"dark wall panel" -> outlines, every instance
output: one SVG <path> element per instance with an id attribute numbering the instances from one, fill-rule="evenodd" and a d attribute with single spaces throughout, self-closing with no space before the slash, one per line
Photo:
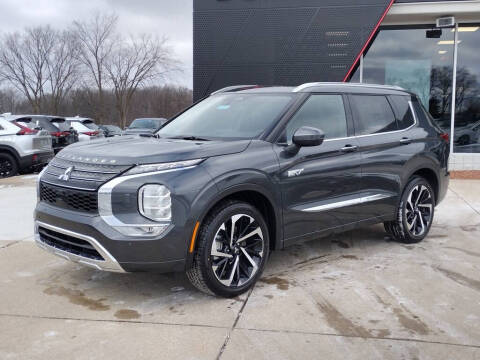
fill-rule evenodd
<path id="1" fill-rule="evenodd" d="M 194 97 L 198 99 L 222 87 L 237 84 L 294 85 L 312 81 L 342 81 L 358 54 L 389 4 L 388 0 L 194 0 Z"/>

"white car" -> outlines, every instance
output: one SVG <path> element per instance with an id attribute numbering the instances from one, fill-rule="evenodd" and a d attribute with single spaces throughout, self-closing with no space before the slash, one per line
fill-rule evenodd
<path id="1" fill-rule="evenodd" d="M 44 166 L 54 157 L 54 152 L 52 146 L 52 138 L 47 130 L 29 127 L 22 123 L 8 120 L 0 116 L 0 178 L 13 176 L 20 172 Z"/>
<path id="2" fill-rule="evenodd" d="M 104 136 L 103 130 L 100 129 L 91 118 L 86 118 L 77 116 L 75 117 L 67 117 L 66 119 L 73 128 L 78 132 L 79 136 L 79 141 L 91 140 L 101 138 L 105 137 Z M 88 136 L 88 138 L 84 136 L 81 139 L 80 136 L 82 134 Z"/>

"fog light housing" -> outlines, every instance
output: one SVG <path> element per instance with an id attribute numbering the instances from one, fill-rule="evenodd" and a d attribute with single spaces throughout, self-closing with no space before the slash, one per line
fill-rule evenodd
<path id="1" fill-rule="evenodd" d="M 138 194 L 138 205 L 140 214 L 150 220 L 162 222 L 171 220 L 171 194 L 167 187 L 157 184 L 148 184 L 140 187 Z"/>

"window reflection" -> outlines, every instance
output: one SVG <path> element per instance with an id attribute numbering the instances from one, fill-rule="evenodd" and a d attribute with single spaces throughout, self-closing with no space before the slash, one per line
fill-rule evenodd
<path id="1" fill-rule="evenodd" d="M 480 33 L 479 26 L 470 24 L 459 26 L 459 34 L 457 72 L 456 103 L 454 138 L 454 152 L 480 152 L 480 78 L 480 64 L 478 54 L 478 45 L 480 42 Z"/>
<path id="2" fill-rule="evenodd" d="M 427 31 L 432 28 L 419 27 L 415 28 L 384 28 L 378 34 L 370 48 L 364 57 L 364 62 L 363 78 L 366 83 L 397 85 L 416 93 L 425 107 L 427 108 L 438 125 L 446 130 L 450 129 L 450 122 L 454 37 L 454 33 L 449 29 L 443 29 L 437 33 L 437 37 L 427 37 Z M 353 76 L 358 79 L 359 68 Z"/>

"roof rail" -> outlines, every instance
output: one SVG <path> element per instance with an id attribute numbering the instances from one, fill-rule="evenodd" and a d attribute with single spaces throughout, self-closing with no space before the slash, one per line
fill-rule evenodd
<path id="1" fill-rule="evenodd" d="M 234 85 L 236 86 L 231 86 L 223 88 L 211 93 L 211 95 L 213 95 L 221 93 L 237 91 L 246 90 L 254 88 L 259 87 L 258 85 Z"/>
<path id="2" fill-rule="evenodd" d="M 405 89 L 401 87 L 394 85 L 382 85 L 378 84 L 358 83 L 333 82 L 314 82 L 312 83 L 306 83 L 299 86 L 298 86 L 291 91 L 294 92 L 298 92 L 302 91 L 311 87 L 322 86 L 353 86 L 373 88 L 378 88 L 389 89 L 400 90 L 405 91 Z"/>

